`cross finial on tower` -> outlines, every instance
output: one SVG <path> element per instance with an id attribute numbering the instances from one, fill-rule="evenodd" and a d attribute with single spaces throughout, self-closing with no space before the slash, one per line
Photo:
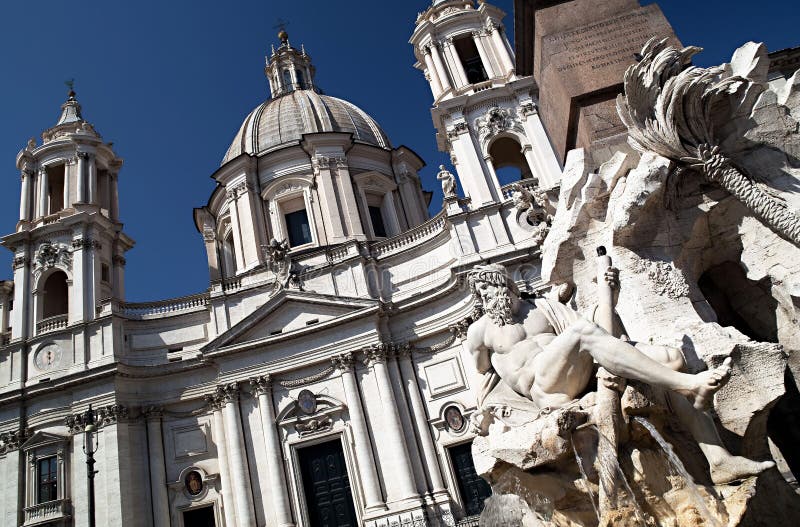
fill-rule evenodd
<path id="1" fill-rule="evenodd" d="M 74 98 L 75 94 L 74 89 L 74 78 L 70 78 L 72 79 L 69 79 L 64 82 L 65 84 L 69 89 L 68 95 L 70 98 Z"/>
<path id="2" fill-rule="evenodd" d="M 278 38 L 280 39 L 283 44 L 288 44 L 288 34 L 286 31 L 286 26 L 290 23 L 280 18 L 279 18 L 274 28 L 279 30 L 278 34 Z"/>

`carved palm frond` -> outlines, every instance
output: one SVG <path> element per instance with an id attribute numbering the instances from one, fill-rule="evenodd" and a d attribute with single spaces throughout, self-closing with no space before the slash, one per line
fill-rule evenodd
<path id="1" fill-rule="evenodd" d="M 640 152 L 654 152 L 678 164 L 667 189 L 667 199 L 687 173 L 701 174 L 706 180 L 723 188 L 740 201 L 777 233 L 800 246 L 800 218 L 781 201 L 774 198 L 750 175 L 732 162 L 750 146 L 744 135 L 754 123 L 751 118 L 753 107 L 766 85 L 746 76 L 736 75 L 733 65 L 705 68 L 691 66 L 691 60 L 702 48 L 688 47 L 679 50 L 667 45 L 667 40 L 650 39 L 644 46 L 641 61 L 628 68 L 624 77 L 625 94 L 617 97 L 618 112 L 629 133 L 629 143 Z"/>

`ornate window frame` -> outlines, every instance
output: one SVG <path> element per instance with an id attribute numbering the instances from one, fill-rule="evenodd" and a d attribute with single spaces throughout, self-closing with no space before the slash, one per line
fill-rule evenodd
<path id="1" fill-rule="evenodd" d="M 387 232 L 387 237 L 392 237 L 401 233 L 400 219 L 397 204 L 395 200 L 395 192 L 398 188 L 397 184 L 388 176 L 376 171 L 369 171 L 351 176 L 358 190 L 358 198 L 364 225 L 373 240 L 378 238 L 375 234 L 369 212 L 370 196 L 376 196 L 380 201 L 380 206 L 385 228 Z"/>
<path id="2" fill-rule="evenodd" d="M 191 465 L 182 469 L 176 481 L 167 484 L 170 496 L 170 506 L 172 525 L 179 527 L 192 527 L 184 524 L 184 512 L 205 507 L 213 507 L 214 516 L 216 525 L 224 525 L 224 520 L 221 507 L 220 479 L 218 474 L 210 474 L 202 468 L 196 465 Z M 185 480 L 190 472 L 199 472 L 203 483 L 203 488 L 199 494 L 193 496 L 186 488 Z"/>
<path id="3" fill-rule="evenodd" d="M 29 438 L 21 447 L 25 462 L 24 526 L 41 524 L 47 522 L 55 525 L 65 524 L 71 515 L 68 456 L 70 449 L 71 437 L 40 431 Z M 38 504 L 38 460 L 56 455 L 57 461 L 56 491 L 57 499 Z"/>
<path id="4" fill-rule="evenodd" d="M 266 186 L 262 192 L 262 199 L 267 202 L 270 229 L 273 238 L 279 241 L 288 240 L 288 231 L 285 220 L 285 214 L 296 210 L 286 210 L 286 206 L 299 198 L 302 199 L 309 223 L 309 227 L 311 234 L 311 242 L 302 245 L 292 246 L 290 252 L 320 245 L 317 230 L 317 220 L 313 206 L 312 181 L 310 176 L 290 176 L 281 178 Z"/>

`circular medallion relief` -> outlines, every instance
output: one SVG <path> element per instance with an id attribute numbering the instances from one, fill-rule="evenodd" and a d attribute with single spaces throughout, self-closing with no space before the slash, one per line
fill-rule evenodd
<path id="1" fill-rule="evenodd" d="M 35 367 L 41 371 L 46 371 L 51 369 L 61 361 L 62 352 L 59 346 L 53 343 L 51 343 L 44 346 L 37 351 L 34 358 Z"/>
<path id="2" fill-rule="evenodd" d="M 454 406 L 450 406 L 445 410 L 444 414 L 444 418 L 448 426 L 452 431 L 457 432 L 461 432 L 465 427 L 466 422 L 463 415 L 458 407 Z"/>
<path id="3" fill-rule="evenodd" d="M 299 394 L 297 399 L 297 403 L 299 408 L 301 412 L 307 415 L 311 415 L 315 413 L 317 409 L 317 404 L 316 395 L 309 390 L 302 390 Z"/>
<path id="4" fill-rule="evenodd" d="M 187 491 L 190 495 L 195 496 L 199 495 L 203 490 L 203 482 L 201 474 L 197 471 L 193 470 L 186 475 L 185 480 L 185 486 Z"/>

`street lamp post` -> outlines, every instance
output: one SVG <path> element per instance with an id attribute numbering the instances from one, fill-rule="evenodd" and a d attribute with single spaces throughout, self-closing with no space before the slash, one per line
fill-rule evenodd
<path id="1" fill-rule="evenodd" d="M 95 503 L 94 478 L 97 473 L 94 469 L 95 461 L 94 456 L 100 443 L 95 444 L 95 435 L 96 431 L 95 418 L 95 413 L 90 403 L 88 410 L 84 413 L 84 417 L 85 429 L 84 427 L 85 439 L 83 449 L 87 459 L 88 505 L 89 523 L 89 527 L 95 527 Z"/>

